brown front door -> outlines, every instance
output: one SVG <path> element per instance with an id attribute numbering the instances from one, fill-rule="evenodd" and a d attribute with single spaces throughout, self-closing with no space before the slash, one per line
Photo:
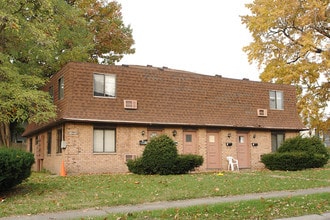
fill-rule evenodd
<path id="1" fill-rule="evenodd" d="M 237 141 L 237 157 L 240 169 L 241 168 L 249 168 L 251 167 L 250 158 L 250 150 L 247 138 L 249 138 L 248 137 L 247 133 L 238 133 L 237 136 L 238 140 Z"/>
<path id="2" fill-rule="evenodd" d="M 196 154 L 198 153 L 197 148 L 197 143 L 196 132 L 194 131 L 184 131 L 183 150 L 183 154 Z"/>
<path id="3" fill-rule="evenodd" d="M 214 132 L 208 132 L 207 135 L 207 168 L 212 169 L 217 169 L 221 168 L 220 157 L 221 159 L 220 152 L 221 152 L 219 142 L 219 137 L 218 133 Z"/>

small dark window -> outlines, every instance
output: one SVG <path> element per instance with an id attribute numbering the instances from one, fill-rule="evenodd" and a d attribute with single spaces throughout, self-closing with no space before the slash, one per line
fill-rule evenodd
<path id="1" fill-rule="evenodd" d="M 56 149 L 56 153 L 62 153 L 62 149 L 61 146 L 63 138 L 63 135 L 62 128 L 58 128 L 60 129 L 57 129 L 57 142 Z"/>
<path id="2" fill-rule="evenodd" d="M 53 132 L 49 131 L 47 133 L 47 154 L 51 154 L 51 147 L 52 137 L 52 133 Z"/>
<path id="3" fill-rule="evenodd" d="M 31 137 L 29 140 L 29 152 L 32 152 L 33 148 L 33 140 Z"/>
<path id="4" fill-rule="evenodd" d="M 187 134 L 185 135 L 186 139 L 186 142 L 192 142 L 192 135 L 191 134 Z"/>
<path id="5" fill-rule="evenodd" d="M 58 81 L 58 99 L 60 100 L 64 98 L 64 79 L 62 76 Z"/>

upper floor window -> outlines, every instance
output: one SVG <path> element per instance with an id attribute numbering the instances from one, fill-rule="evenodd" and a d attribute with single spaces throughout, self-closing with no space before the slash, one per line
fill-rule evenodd
<path id="1" fill-rule="evenodd" d="M 60 100 L 64 98 L 64 79 L 62 76 L 58 81 L 58 99 Z"/>
<path id="2" fill-rule="evenodd" d="M 283 92 L 281 91 L 270 91 L 270 109 L 278 109 L 282 110 L 283 108 Z"/>
<path id="3" fill-rule="evenodd" d="M 94 96 L 111 97 L 115 97 L 116 95 L 116 76 L 112 74 L 94 74 Z"/>

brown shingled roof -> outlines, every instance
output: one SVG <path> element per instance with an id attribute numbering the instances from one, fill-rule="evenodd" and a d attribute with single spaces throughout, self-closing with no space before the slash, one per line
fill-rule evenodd
<path id="1" fill-rule="evenodd" d="M 54 100 L 59 109 L 58 120 L 89 121 L 124 123 L 172 125 L 207 126 L 246 128 L 280 129 L 287 130 L 302 130 L 304 127 L 297 113 L 296 106 L 295 88 L 289 85 L 285 85 L 225 78 L 218 76 L 210 76 L 166 68 L 134 66 L 123 65 L 123 66 L 93 64 L 89 63 L 69 63 L 60 71 L 52 77 L 45 90 L 52 84 L 57 88 L 56 84 L 59 77 L 64 76 L 65 86 L 65 97 L 62 101 Z M 116 74 L 116 98 L 109 98 L 93 97 L 93 73 Z M 281 90 L 284 94 L 284 110 L 269 110 L 269 90 Z M 137 109 L 133 110 L 124 109 L 124 100 L 137 100 Z M 268 117 L 258 117 L 256 109 L 267 109 Z M 25 136 L 34 131 L 36 128 L 29 127 L 26 131 Z"/>

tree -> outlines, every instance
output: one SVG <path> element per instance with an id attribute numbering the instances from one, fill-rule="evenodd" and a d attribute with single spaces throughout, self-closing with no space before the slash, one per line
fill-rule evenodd
<path id="1" fill-rule="evenodd" d="M 135 52 L 135 49 L 130 47 L 135 43 L 132 36 L 132 30 L 129 25 L 125 26 L 122 19 L 121 9 L 121 5 L 114 1 L 110 2 L 105 0 L 67 0 L 69 4 L 79 8 L 84 12 L 84 17 L 87 21 L 90 33 L 92 33 L 94 37 L 94 47 L 91 52 L 95 61 L 100 62 L 104 64 L 112 64 L 121 60 L 124 54 L 131 54 Z"/>
<path id="2" fill-rule="evenodd" d="M 290 1 L 280 0 L 254 0 L 254 2 L 245 6 L 251 11 L 251 15 L 241 16 L 242 23 L 246 25 L 252 35 L 254 41 L 243 49 L 248 54 L 248 58 L 250 62 L 256 61 L 263 70 L 260 76 L 261 80 L 271 82 L 296 85 L 297 91 L 297 106 L 300 113 L 306 126 L 310 128 L 325 129 L 324 116 L 326 107 L 330 100 L 330 28 L 329 24 L 330 20 L 330 7 L 329 0 L 294 0 Z"/>
<path id="3" fill-rule="evenodd" d="M 0 2 L 0 143 L 9 146 L 10 142 L 10 123 L 27 121 L 39 123 L 47 121 L 55 117 L 57 112 L 49 94 L 40 90 L 49 77 L 70 61 L 97 62 L 101 60 L 108 64 L 119 60 L 124 54 L 133 53 L 135 49 L 130 49 L 134 42 L 132 38 L 132 30 L 124 25 L 120 13 L 120 7 L 117 3 L 105 4 L 99 4 L 97 0 L 81 0 L 79 4 L 63 0 L 9 0 Z M 95 16 L 88 16 L 88 7 L 80 7 L 84 3 L 95 6 Z M 122 37 L 124 32 L 126 37 L 123 41 L 108 39 L 118 39 Z M 104 24 L 113 24 L 112 23 L 120 24 L 111 28 Z M 103 27 L 102 32 L 94 27 Z"/>

